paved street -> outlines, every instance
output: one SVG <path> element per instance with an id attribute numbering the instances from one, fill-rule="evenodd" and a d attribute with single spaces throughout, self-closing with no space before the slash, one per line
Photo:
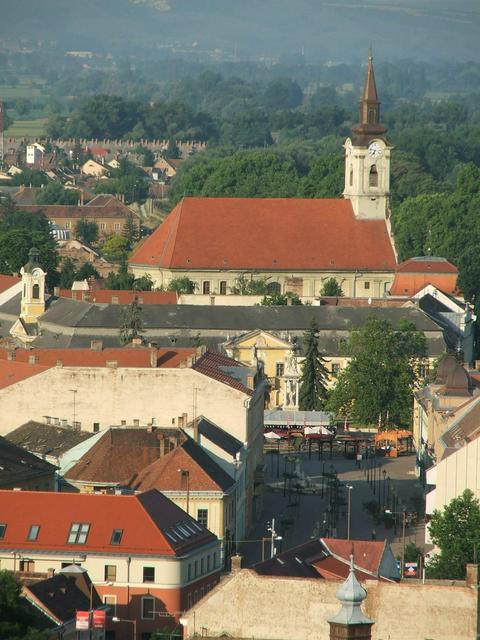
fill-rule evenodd
<path id="1" fill-rule="evenodd" d="M 267 524 L 274 516 L 276 532 L 284 538 L 276 544 L 278 552 L 305 542 L 313 536 L 322 536 L 327 533 L 328 521 L 328 478 L 325 484 L 323 498 L 320 490 L 314 495 L 296 494 L 295 490 L 283 493 L 285 468 L 290 475 L 295 471 L 302 473 L 320 486 L 324 472 L 328 474 L 338 473 L 338 479 L 343 486 L 339 501 L 336 537 L 347 537 L 347 484 L 351 485 L 351 539 L 372 539 L 372 532 L 377 540 L 390 539 L 396 554 L 401 553 L 402 541 L 402 511 L 404 507 L 409 512 L 417 511 L 421 517 L 421 489 L 414 472 L 415 455 L 397 458 L 376 458 L 377 469 L 375 473 L 375 495 L 372 487 L 373 483 L 372 460 L 362 460 L 360 469 L 355 461 L 335 454 L 331 460 L 328 456 L 319 461 L 315 452 L 309 461 L 307 452 L 296 454 L 269 454 L 265 456 L 267 471 L 265 480 L 267 484 L 279 483 L 278 491 L 266 487 L 262 514 L 254 530 L 242 545 L 240 551 L 244 557 L 246 566 L 262 560 L 262 537 L 268 537 Z M 397 515 L 397 530 L 374 522 L 372 515 L 364 508 L 364 503 L 376 501 L 384 512 L 386 501 L 391 500 L 395 493 L 397 497 L 395 511 L 401 512 Z M 419 525 L 406 527 L 406 544 L 410 541 L 423 546 L 423 526 Z M 269 557 L 270 543 L 265 540 L 264 547 L 265 557 Z"/>

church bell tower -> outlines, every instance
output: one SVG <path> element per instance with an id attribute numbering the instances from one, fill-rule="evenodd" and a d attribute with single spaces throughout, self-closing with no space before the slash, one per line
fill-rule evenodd
<path id="1" fill-rule="evenodd" d="M 390 152 L 393 147 L 385 137 L 386 129 L 380 122 L 380 104 L 376 87 L 372 56 L 370 54 L 368 64 L 363 93 L 360 103 L 359 124 L 352 128 L 352 136 L 345 141 L 345 188 L 343 193 L 344 197 L 350 199 L 356 218 L 361 219 L 384 219 L 388 216 L 390 181 Z"/>
<path id="2" fill-rule="evenodd" d="M 39 265 L 39 250 L 33 247 L 29 252 L 29 260 L 20 270 L 23 285 L 20 317 L 27 323 L 36 323 L 38 317 L 45 312 L 45 278 L 46 274 Z"/>

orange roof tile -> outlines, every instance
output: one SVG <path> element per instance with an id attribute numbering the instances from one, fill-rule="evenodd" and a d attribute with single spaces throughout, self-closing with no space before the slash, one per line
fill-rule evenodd
<path id="1" fill-rule="evenodd" d="M 238 198 L 184 198 L 150 237 L 141 244 L 129 259 L 130 263 L 176 269 L 210 269 L 319 270 L 343 270 L 362 269 L 391 271 L 397 266 L 385 220 L 356 220 L 349 199 L 260 199 Z"/>
<path id="2" fill-rule="evenodd" d="M 347 539 L 321 538 L 322 541 L 333 555 L 343 559 L 348 564 L 350 555 L 353 551 L 356 566 L 360 567 L 367 572 L 378 573 L 385 548 L 385 541 L 345 540 Z"/>
<path id="3" fill-rule="evenodd" d="M 105 367 L 108 362 L 116 361 L 118 367 L 152 367 L 151 357 L 155 359 L 157 367 L 168 368 L 177 368 L 180 363 L 196 353 L 196 348 L 157 349 L 142 347 L 121 347 L 117 348 L 106 348 L 100 351 L 84 348 L 60 349 L 50 348 L 16 349 L 14 352 L 15 362 L 7 361 L 9 350 L 0 348 L 0 365 L 4 365 L 6 360 L 9 364 L 19 364 L 28 363 L 31 356 L 35 357 L 37 362 L 33 365 L 26 365 L 31 368 L 36 366 L 41 370 L 54 366 L 61 362 L 63 366 Z"/>
<path id="4" fill-rule="evenodd" d="M 142 304 L 177 304 L 177 293 L 173 291 L 134 291 L 122 290 L 96 289 L 88 291 L 79 290 L 73 291 L 70 289 L 60 289 L 58 295 L 61 297 L 79 300 L 83 300 L 82 294 L 89 294 L 89 302 L 95 303 L 118 304 L 130 304 L 136 296 Z"/>
<path id="5" fill-rule="evenodd" d="M 396 273 L 403 273 L 418 274 L 422 273 L 427 274 L 442 274 L 449 273 L 458 275 L 458 268 L 453 264 L 444 258 L 432 257 L 424 257 L 422 256 L 408 259 L 400 263 L 396 268 Z"/>
<path id="6" fill-rule="evenodd" d="M 20 280 L 21 279 L 17 276 L 4 275 L 0 274 L 0 293 L 2 293 L 17 284 Z"/>
<path id="7" fill-rule="evenodd" d="M 50 367 L 46 366 L 34 365 L 23 362 L 9 361 L 5 359 L 0 361 L 0 389 L 4 388 L 45 371 Z"/>
<path id="8" fill-rule="evenodd" d="M 139 495 L 107 495 L 19 491 L 0 491 L 0 510 L 2 522 L 7 525 L 2 543 L 2 549 L 62 552 L 71 556 L 89 552 L 147 554 L 175 556 L 214 540 L 214 536 L 158 491 L 153 490 Z M 72 523 L 88 523 L 90 527 L 85 544 L 68 544 L 67 540 Z M 175 535 L 176 525 L 183 522 L 191 523 L 193 533 L 190 537 Z M 38 538 L 33 542 L 27 540 L 29 528 L 34 523 L 40 526 Z M 111 544 L 113 529 L 121 529 L 123 533 L 120 544 Z"/>

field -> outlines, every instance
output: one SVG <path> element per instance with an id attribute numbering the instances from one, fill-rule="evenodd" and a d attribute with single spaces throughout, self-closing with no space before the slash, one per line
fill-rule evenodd
<path id="1" fill-rule="evenodd" d="M 13 125 L 4 132 L 5 138 L 10 137 L 37 137 L 45 135 L 45 128 L 48 118 L 35 118 L 37 119 L 16 120 Z"/>
<path id="2" fill-rule="evenodd" d="M 41 90 L 37 87 L 33 87 L 31 83 L 21 83 L 17 85 L 0 84 L 0 100 L 6 100 L 18 98 L 24 98 L 31 99 L 40 97 L 42 94 Z"/>

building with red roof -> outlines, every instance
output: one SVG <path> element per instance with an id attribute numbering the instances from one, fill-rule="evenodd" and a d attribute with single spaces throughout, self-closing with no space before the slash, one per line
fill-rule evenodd
<path id="1" fill-rule="evenodd" d="M 457 285 L 458 273 L 458 268 L 450 262 L 444 258 L 438 257 L 425 256 L 419 257 L 411 258 L 402 262 L 396 267 L 394 280 L 389 292 L 390 296 L 412 297 L 428 285 L 431 285 L 445 294 L 450 295 L 454 295 L 458 293 Z"/>
<path id="2" fill-rule="evenodd" d="M 47 574 L 77 562 L 86 569 L 103 602 L 110 605 L 118 618 L 136 621 L 138 636 L 165 626 L 172 628 L 177 625 L 180 615 L 218 582 L 220 569 L 220 547 L 216 536 L 156 490 L 134 495 L 103 495 L 17 491 L 0 491 L 0 550 L 3 568 L 19 572 Z M 116 624 L 117 638 L 131 638 L 131 627 Z"/>
<path id="3" fill-rule="evenodd" d="M 345 180 L 344 199 L 221 198 L 185 197 L 154 232 L 138 246 L 129 259 L 130 270 L 138 277 L 149 273 L 156 286 L 167 286 L 173 278 L 187 276 L 195 282 L 197 293 L 223 295 L 232 291 L 239 277 L 247 273 L 268 279 L 270 293 L 294 292 L 301 297 L 317 297 L 327 279 L 336 278 L 346 296 L 359 297 L 381 296 L 390 289 L 397 260 L 389 223 L 390 153 L 392 146 L 385 136 L 386 130 L 380 122 L 380 102 L 378 98 L 372 60 L 370 56 L 360 108 L 359 124 L 352 129 L 352 135 L 345 143 Z"/>

